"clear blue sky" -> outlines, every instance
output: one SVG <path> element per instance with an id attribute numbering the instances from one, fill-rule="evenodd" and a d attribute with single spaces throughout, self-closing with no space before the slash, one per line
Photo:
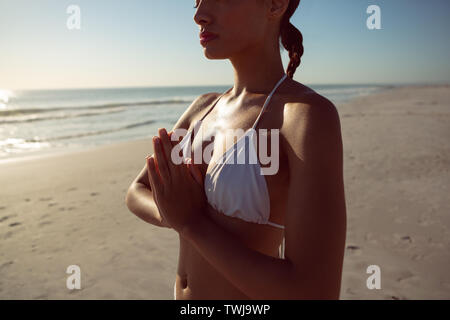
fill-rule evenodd
<path id="1" fill-rule="evenodd" d="M 6 89 L 29 88 L 60 88 L 198 85 L 228 85 L 233 83 L 232 67 L 228 60 L 206 60 L 198 40 L 198 26 L 193 22 L 195 0 L 37 0 L 0 0 L 0 88 Z M 342 0 L 303 0 L 290 22 L 301 30 L 304 36 L 305 53 L 295 75 L 296 80 L 306 84 L 341 83 L 403 83 L 450 82 L 450 36 L 450 0 Z M 381 7 L 382 30 L 368 30 L 366 26 L 367 7 L 373 3 Z M 71 3 L 81 7 L 81 30 L 71 32 L 66 28 L 67 8 Z M 284 51 L 283 60 L 287 66 L 288 56 Z"/>

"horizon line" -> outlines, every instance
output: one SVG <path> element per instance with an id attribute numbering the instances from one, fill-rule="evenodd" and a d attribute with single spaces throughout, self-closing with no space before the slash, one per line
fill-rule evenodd
<path id="1" fill-rule="evenodd" d="M 75 90 L 87 90 L 118 89 L 138 89 L 161 88 L 192 88 L 215 87 L 228 87 L 233 85 L 231 84 L 213 84 L 209 85 L 158 85 L 154 86 L 150 85 L 132 86 L 110 86 L 76 87 L 68 87 L 52 88 L 48 87 L 34 88 L 11 88 L 0 86 L 0 90 L 15 91 L 42 91 Z M 442 81 L 426 81 L 422 82 L 379 82 L 357 83 L 347 82 L 349 83 L 310 83 L 302 82 L 302 84 L 309 86 L 328 86 L 326 85 L 335 86 L 339 85 L 348 86 L 369 86 L 373 85 L 378 86 L 391 86 L 414 85 L 449 85 L 450 82 Z"/>

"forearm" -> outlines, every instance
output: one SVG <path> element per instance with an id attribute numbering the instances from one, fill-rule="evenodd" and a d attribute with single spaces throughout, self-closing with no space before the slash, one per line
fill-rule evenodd
<path id="1" fill-rule="evenodd" d="M 162 227 L 171 228 L 161 216 L 159 212 L 158 208 L 154 201 L 152 192 L 144 186 L 141 186 L 134 184 L 128 191 L 125 199 L 128 209 L 138 217 L 146 222 L 159 227 Z"/>
<path id="2" fill-rule="evenodd" d="M 199 251 L 201 255 L 235 286 L 252 299 L 299 299 L 299 286 L 294 275 L 292 264 L 287 260 L 272 257 L 248 248 L 236 239 L 233 235 L 222 228 L 206 215 L 198 224 L 190 226 L 182 231 L 182 235 Z"/>

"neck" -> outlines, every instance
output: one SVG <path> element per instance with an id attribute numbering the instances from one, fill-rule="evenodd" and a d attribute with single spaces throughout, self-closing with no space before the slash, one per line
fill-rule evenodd
<path id="1" fill-rule="evenodd" d="M 234 86 L 229 95 L 232 97 L 242 97 L 249 94 L 269 94 L 272 90 L 278 81 L 282 78 L 285 73 L 282 62 L 278 41 L 266 41 L 260 46 L 255 46 L 229 58 L 234 68 Z M 273 42 L 277 45 L 272 45 Z"/>

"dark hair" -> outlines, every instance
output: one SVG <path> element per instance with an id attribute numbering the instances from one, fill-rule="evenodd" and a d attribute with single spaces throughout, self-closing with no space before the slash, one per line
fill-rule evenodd
<path id="1" fill-rule="evenodd" d="M 280 31 L 281 45 L 289 52 L 290 61 L 286 71 L 287 75 L 292 79 L 295 71 L 300 64 L 302 56 L 304 52 L 303 43 L 303 37 L 301 32 L 293 25 L 289 22 L 290 18 L 298 7 L 300 0 L 290 0 L 287 9 L 282 18 L 280 26 Z"/>

